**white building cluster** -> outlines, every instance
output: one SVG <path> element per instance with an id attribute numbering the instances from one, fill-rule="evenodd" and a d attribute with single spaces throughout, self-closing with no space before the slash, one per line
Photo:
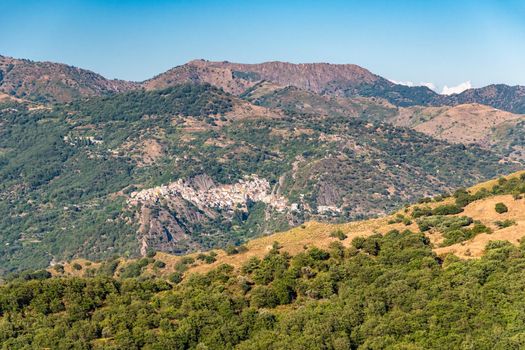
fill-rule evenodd
<path id="1" fill-rule="evenodd" d="M 216 208 L 224 210 L 247 210 L 247 203 L 251 201 L 254 202 L 262 202 L 267 204 L 280 212 L 285 211 L 288 206 L 285 198 L 271 193 L 269 182 L 254 175 L 248 176 L 234 184 L 215 185 L 205 190 L 197 190 L 187 182 L 181 179 L 166 185 L 160 186 L 131 193 L 130 198 L 130 203 L 134 205 L 147 202 L 155 202 L 161 199 L 167 199 L 175 197 L 180 197 L 190 202 L 200 209 L 211 208 Z"/>

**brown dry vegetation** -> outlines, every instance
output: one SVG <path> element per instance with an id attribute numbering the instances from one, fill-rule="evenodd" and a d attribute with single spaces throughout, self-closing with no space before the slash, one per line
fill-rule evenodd
<path id="1" fill-rule="evenodd" d="M 488 146 L 496 140 L 492 136 L 496 129 L 505 123 L 518 120 L 525 120 L 525 116 L 504 111 L 488 106 L 472 103 L 474 104 L 464 104 L 452 107 L 447 106 L 441 107 L 416 107 L 400 108 L 399 113 L 392 121 L 395 125 L 411 127 L 418 131 L 439 139 L 454 143 L 477 144 L 484 146 Z"/>

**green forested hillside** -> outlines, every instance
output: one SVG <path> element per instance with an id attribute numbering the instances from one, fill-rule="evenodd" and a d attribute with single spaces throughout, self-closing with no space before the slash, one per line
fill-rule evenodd
<path id="1" fill-rule="evenodd" d="M 80 349 L 185 349 L 461 349 L 522 349 L 525 345 L 523 264 L 525 248 L 498 241 L 489 244 L 483 257 L 478 260 L 463 261 L 450 255 L 443 259 L 435 256 L 425 235 L 394 231 L 387 234 L 355 239 L 349 249 L 334 241 L 326 251 L 311 247 L 293 257 L 281 252 L 277 245 L 262 259 L 252 258 L 238 272 L 226 264 L 208 273 L 190 275 L 181 282 L 175 274 L 170 283 L 154 279 L 113 279 L 101 276 L 92 278 L 47 278 L 45 273 L 24 275 L 24 280 L 15 280 L 0 288 L 0 341 L 3 349 L 27 348 Z"/>
<path id="2" fill-rule="evenodd" d="M 186 221 L 175 213 L 170 214 L 185 230 L 185 243 L 171 245 L 172 253 L 240 243 L 246 238 L 295 225 L 312 218 L 335 221 L 381 214 L 415 198 L 437 193 L 510 171 L 519 166 L 498 163 L 499 155 L 478 148 L 447 144 L 413 131 L 356 118 L 275 112 L 257 109 L 246 102 L 209 85 L 183 85 L 159 91 L 140 91 L 39 108 L 25 104 L 4 105 L 0 110 L 0 272 L 47 266 L 50 261 L 80 257 L 94 259 L 114 254 L 137 255 L 139 250 L 137 209 L 127 205 L 128 194 L 138 188 L 147 188 L 205 174 L 217 184 L 234 183 L 253 173 L 265 179 L 290 203 L 299 203 L 298 209 L 281 214 L 273 212 L 262 203 L 248 206 L 248 212 L 226 217 L 219 209 L 207 214 L 187 203 L 184 212 L 198 217 L 199 221 Z M 337 208 L 335 212 L 323 213 L 321 206 Z M 164 210 L 161 204 L 153 213 Z"/>

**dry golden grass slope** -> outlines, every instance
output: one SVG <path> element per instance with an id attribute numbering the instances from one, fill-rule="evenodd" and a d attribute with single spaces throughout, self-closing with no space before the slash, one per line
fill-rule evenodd
<path id="1" fill-rule="evenodd" d="M 434 107 L 424 107 L 418 106 L 399 109 L 399 113 L 390 121 L 396 125 L 410 127 L 418 131 L 440 139 L 455 143 L 474 144 L 485 146 L 490 146 L 495 140 L 493 136 L 497 129 L 510 122 L 525 120 L 525 115 L 515 114 L 484 105 L 473 103 L 454 106 Z"/>
<path id="2" fill-rule="evenodd" d="M 419 232 L 417 224 L 390 223 L 399 214 L 408 215 L 416 205 L 412 205 L 388 216 L 375 219 L 351 222 L 342 224 L 331 224 L 315 222 L 310 222 L 290 230 L 251 240 L 246 245 L 248 251 L 233 255 L 228 255 L 222 250 L 214 250 L 217 254 L 215 263 L 207 264 L 196 259 L 199 252 L 185 256 L 194 258 L 196 262 L 189 266 L 188 272 L 206 272 L 222 264 L 229 264 L 237 268 L 241 266 L 252 257 L 262 258 L 269 252 L 274 242 L 278 242 L 282 250 L 294 255 L 312 246 L 326 248 L 332 242 L 341 240 L 330 235 L 333 231 L 340 230 L 348 237 L 340 242 L 345 246 L 349 246 L 354 238 L 361 236 L 365 237 L 377 233 L 384 234 L 391 230 L 396 229 L 400 230 L 409 229 L 414 232 Z M 518 245 L 520 239 L 525 235 L 525 199 L 514 199 L 512 195 L 497 195 L 470 203 L 459 216 L 465 215 L 480 221 L 494 231 L 490 234 L 479 234 L 471 240 L 445 247 L 437 247 L 441 239 L 439 234 L 432 231 L 425 233 L 436 246 L 435 251 L 438 255 L 452 253 L 462 258 L 475 258 L 481 256 L 487 243 L 493 240 L 506 240 Z M 149 265 L 144 274 L 153 274 L 166 276 L 175 271 L 176 264 L 184 257 L 158 252 L 155 256 L 155 260 L 163 261 L 166 265 L 164 269 L 156 269 Z M 82 275 L 87 268 L 96 268 L 100 264 L 90 263 L 85 260 L 76 260 L 65 264 L 65 275 Z M 477 185 L 468 189 L 472 194 L 482 188 L 492 188 L 497 182 L 497 178 Z M 494 222 L 508 220 L 515 220 L 515 225 L 500 230 Z M 509 209 L 508 213 L 498 214 L 494 209 L 497 202 L 505 203 Z M 453 203 L 453 198 L 446 198 L 442 201 L 425 204 L 431 207 Z M 507 179 L 525 174 L 525 170 L 509 175 Z M 82 266 L 82 270 L 75 270 L 72 266 L 75 262 Z M 121 259 L 120 267 L 127 265 L 131 262 Z M 49 270 L 55 273 L 54 269 Z"/>

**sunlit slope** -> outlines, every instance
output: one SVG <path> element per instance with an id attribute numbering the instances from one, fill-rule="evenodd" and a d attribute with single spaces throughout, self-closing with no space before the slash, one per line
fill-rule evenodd
<path id="1" fill-rule="evenodd" d="M 284 252 L 294 255 L 314 246 L 327 249 L 332 242 L 340 242 L 348 248 L 356 237 L 367 237 L 374 234 L 384 234 L 392 230 L 409 230 L 415 233 L 422 232 L 422 221 L 437 218 L 442 221 L 469 218 L 469 224 L 459 228 L 467 232 L 481 226 L 486 232 L 475 233 L 474 237 L 452 244 L 447 244 L 447 233 L 435 227 L 423 231 L 433 245 L 436 254 L 441 255 L 452 253 L 462 258 L 476 258 L 483 254 L 486 244 L 491 241 L 505 240 L 517 245 L 525 234 L 525 200 L 521 195 L 511 194 L 487 194 L 485 198 L 474 200 L 463 207 L 461 212 L 444 215 L 433 215 L 417 217 L 417 212 L 426 210 L 434 211 L 446 208 L 454 208 L 457 198 L 453 196 L 423 200 L 418 204 L 407 206 L 388 216 L 374 219 L 337 224 L 310 222 L 286 231 L 250 240 L 236 253 L 219 250 L 182 256 L 176 256 L 159 252 L 150 258 L 150 262 L 141 271 L 142 276 L 157 275 L 168 276 L 174 272 L 181 271 L 181 264 L 185 275 L 194 272 L 206 272 L 223 264 L 228 264 L 240 269 L 252 257 L 263 258 L 276 244 Z M 466 191 L 473 196 L 481 190 L 492 191 L 494 187 L 512 179 L 519 184 L 525 183 L 525 171 L 521 171 L 502 178 L 496 179 L 475 185 Z M 91 269 L 96 271 L 102 264 L 88 262 L 83 259 L 64 264 L 64 274 L 81 276 Z M 128 266 L 138 261 L 120 258 L 114 273 L 118 276 Z M 508 210 L 499 214 L 495 209 L 497 203 L 503 203 Z M 203 255 L 214 255 L 214 261 L 203 261 Z M 152 261 L 162 261 L 166 265 L 159 269 Z M 58 274 L 52 267 L 49 271 Z M 508 227 L 500 227 L 506 222 Z M 77 264 L 76 269 L 71 266 Z"/>

